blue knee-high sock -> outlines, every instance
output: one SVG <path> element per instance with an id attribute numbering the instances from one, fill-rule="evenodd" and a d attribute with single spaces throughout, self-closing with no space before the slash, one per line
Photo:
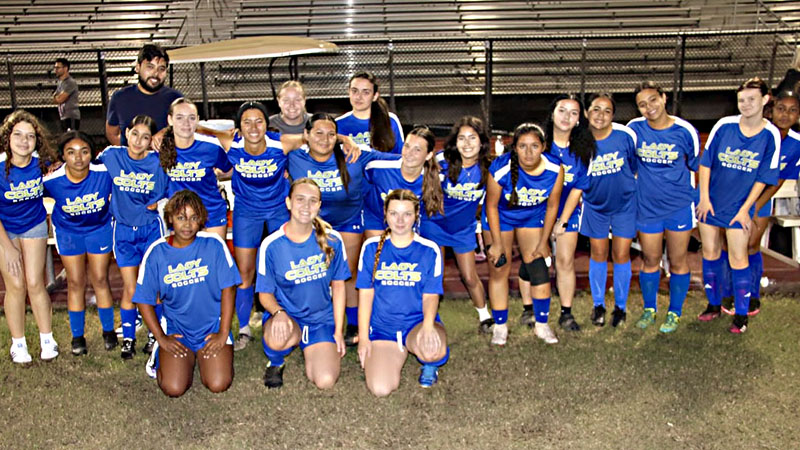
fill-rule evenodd
<path id="1" fill-rule="evenodd" d="M 670 300 L 669 311 L 681 316 L 682 314 L 682 307 L 687 295 L 690 283 L 690 273 L 680 274 L 671 273 L 670 280 Z"/>
<path id="2" fill-rule="evenodd" d="M 262 337 L 262 344 L 263 350 L 265 354 L 273 367 L 278 367 L 284 364 L 284 358 L 292 352 L 293 348 L 290 348 L 282 351 L 278 351 L 271 348 L 267 345 L 266 341 Z"/>
<path id="3" fill-rule="evenodd" d="M 721 283 L 723 280 L 722 272 L 724 263 L 726 264 L 722 259 L 710 260 L 703 258 L 702 262 L 704 287 L 709 304 L 715 306 L 721 305 L 721 292 L 722 288 Z"/>
<path id="4" fill-rule="evenodd" d="M 720 268 L 721 278 L 717 279 L 720 285 L 720 298 L 734 297 L 731 273 L 728 251 L 722 250 L 720 259 L 721 263 Z"/>
<path id="5" fill-rule="evenodd" d="M 749 309 L 751 281 L 750 267 L 742 269 L 731 269 L 731 275 L 733 283 L 735 306 L 735 313 L 738 315 L 747 315 Z"/>
<path id="6" fill-rule="evenodd" d="M 69 311 L 68 313 L 71 331 L 73 337 L 80 337 L 84 336 L 85 322 L 85 309 L 80 311 Z"/>
<path id="7" fill-rule="evenodd" d="M 533 298 L 533 307 L 535 314 L 535 321 L 538 323 L 547 323 L 549 316 L 551 297 L 541 299 Z"/>
<path id="8" fill-rule="evenodd" d="M 604 306 L 605 302 L 604 298 L 605 296 L 608 267 L 606 262 L 598 262 L 590 259 L 589 270 L 589 277 L 590 285 L 594 306 Z"/>
<path id="9" fill-rule="evenodd" d="M 107 308 L 98 308 L 98 314 L 101 324 L 102 330 L 105 332 L 114 331 L 114 312 L 113 307 Z"/>
<path id="10" fill-rule="evenodd" d="M 649 272 L 640 271 L 639 276 L 639 281 L 643 299 L 644 308 L 648 308 L 657 309 L 657 295 L 660 282 L 660 270 L 657 271 L 648 273 Z"/>
<path id="11" fill-rule="evenodd" d="M 503 310 L 494 310 L 493 308 L 492 312 L 492 316 L 495 323 L 496 324 L 501 325 L 506 323 L 508 318 L 508 311 L 507 309 Z"/>
<path id="12" fill-rule="evenodd" d="M 748 257 L 751 274 L 751 298 L 760 298 L 761 279 L 763 274 L 763 258 L 760 251 Z"/>
<path id="13" fill-rule="evenodd" d="M 122 322 L 123 339 L 135 339 L 135 325 L 137 317 L 137 309 L 127 309 L 121 308 L 120 311 L 121 322 Z"/>
<path id="14" fill-rule="evenodd" d="M 239 324 L 239 328 L 242 328 L 248 325 L 254 300 L 254 293 L 253 286 L 245 288 L 237 288 L 236 295 L 235 306 L 237 317 Z"/>
<path id="15" fill-rule="evenodd" d="M 632 273 L 631 272 L 631 264 L 629 260 L 628 262 L 620 264 L 614 264 L 613 269 L 613 282 L 614 288 L 615 306 L 623 310 L 623 312 L 626 308 Z"/>
<path id="16" fill-rule="evenodd" d="M 345 311 L 347 320 L 347 325 L 357 326 L 358 324 L 358 308 L 357 306 L 355 307 L 346 307 Z"/>
<path id="17" fill-rule="evenodd" d="M 446 354 L 440 359 L 436 361 L 431 362 L 427 362 L 422 360 L 418 357 L 417 358 L 418 362 L 424 365 L 439 367 L 443 366 L 449 359 L 450 355 L 450 351 L 449 347 L 447 347 Z"/>

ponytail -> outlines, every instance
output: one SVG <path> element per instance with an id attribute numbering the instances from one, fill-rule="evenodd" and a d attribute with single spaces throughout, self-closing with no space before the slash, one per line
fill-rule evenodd
<path id="1" fill-rule="evenodd" d="M 346 158 L 342 149 L 341 143 L 337 139 L 337 141 L 334 145 L 333 152 L 336 162 L 337 167 L 345 192 L 349 193 L 349 188 L 350 176 L 346 162 Z"/>
<path id="2" fill-rule="evenodd" d="M 312 223 L 314 228 L 316 240 L 321 250 L 325 253 L 326 257 L 325 264 L 328 269 L 335 254 L 335 251 L 329 243 L 329 230 L 332 230 L 331 225 L 318 216 L 314 218 Z"/>
<path id="3" fill-rule="evenodd" d="M 519 167 L 518 156 L 515 149 L 512 148 L 510 151 L 510 166 L 511 188 L 511 193 L 510 198 L 508 202 L 508 207 L 515 207 L 518 202 L 517 185 L 519 174 Z"/>
<path id="4" fill-rule="evenodd" d="M 391 232 L 389 228 L 386 228 L 381 234 L 376 251 L 374 259 L 374 262 L 372 274 L 372 282 L 374 282 L 377 270 L 379 265 L 380 259 L 381 254 L 387 237 L 389 237 Z"/>
<path id="5" fill-rule="evenodd" d="M 395 146 L 396 138 L 392 129 L 388 106 L 385 101 L 380 97 L 371 104 L 370 121 L 370 141 L 373 148 L 385 152 L 390 152 Z M 377 85 L 375 85 L 376 89 L 377 92 Z"/>
<path id="6" fill-rule="evenodd" d="M 174 131 L 171 125 L 164 129 L 164 132 L 159 152 L 159 158 L 162 169 L 168 173 L 177 163 L 177 154 Z"/>

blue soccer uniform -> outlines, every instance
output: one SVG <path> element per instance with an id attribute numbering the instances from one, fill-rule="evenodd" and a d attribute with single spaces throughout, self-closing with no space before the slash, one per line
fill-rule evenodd
<path id="1" fill-rule="evenodd" d="M 337 128 L 339 134 L 351 137 L 356 144 L 361 145 L 371 146 L 369 119 L 358 119 L 351 111 L 336 118 Z M 399 119 L 395 114 L 390 112 L 389 114 L 391 127 L 395 140 L 395 144 L 390 153 L 401 154 L 404 142 L 404 134 Z"/>
<path id="2" fill-rule="evenodd" d="M 547 202 L 559 175 L 560 169 L 560 164 L 557 158 L 550 154 L 543 153 L 541 157 L 545 160 L 545 169 L 540 175 L 529 175 L 522 168 L 518 168 L 518 178 L 516 186 L 512 185 L 511 168 L 511 154 L 507 153 L 496 158 L 492 163 L 489 169 L 491 175 L 502 189 L 498 205 L 501 231 L 511 231 L 517 228 L 540 228 L 544 226 Z M 513 206 L 509 205 L 511 194 L 515 188 L 518 198 L 517 204 Z"/>
<path id="3" fill-rule="evenodd" d="M 589 186 L 589 179 L 587 175 L 587 169 L 578 157 L 570 152 L 569 147 L 561 147 L 554 142 L 551 145 L 550 154 L 555 156 L 559 159 L 561 166 L 564 170 L 564 183 L 560 199 L 558 213 L 557 215 L 566 226 L 566 232 L 578 232 L 582 207 L 580 204 L 576 206 L 569 218 L 561 218 L 569 193 L 574 189 L 586 190 Z"/>
<path id="4" fill-rule="evenodd" d="M 418 198 L 422 198 L 423 173 L 412 182 L 406 181 L 401 172 L 402 159 L 395 160 L 375 160 L 367 164 L 365 168 L 365 178 L 370 187 L 365 196 L 364 205 L 364 230 L 383 230 L 387 227 L 384 218 L 384 198 L 394 189 L 407 189 L 413 192 Z M 424 212 L 424 206 L 420 205 L 420 210 Z"/>
<path id="5" fill-rule="evenodd" d="M 7 232 L 16 235 L 20 235 L 45 222 L 47 213 L 42 200 L 44 189 L 38 155 L 34 153 L 29 164 L 22 168 L 11 165 L 8 177 L 6 174 L 7 154 L 3 151 L 0 155 L 0 221 Z"/>
<path id="6" fill-rule="evenodd" d="M 779 180 L 797 180 L 800 173 L 800 134 L 790 128 L 786 137 L 782 139 L 780 147 L 779 176 Z M 758 217 L 768 217 L 772 215 L 772 198 L 758 212 Z"/>

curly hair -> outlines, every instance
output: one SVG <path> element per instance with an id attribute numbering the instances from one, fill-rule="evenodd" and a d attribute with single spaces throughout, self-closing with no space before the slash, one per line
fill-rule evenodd
<path id="1" fill-rule="evenodd" d="M 6 117 L 0 127 L 0 150 L 6 154 L 5 176 L 7 180 L 10 173 L 12 155 L 10 142 L 13 129 L 18 123 L 23 122 L 29 123 L 33 128 L 36 134 L 36 143 L 33 151 L 38 154 L 39 162 L 39 166 L 42 174 L 46 173 L 50 164 L 56 161 L 56 157 L 53 150 L 50 136 L 46 129 L 35 116 L 26 111 L 21 109 L 17 109 Z"/>
<path id="2" fill-rule="evenodd" d="M 173 127 L 171 125 L 165 128 L 165 129 L 159 152 L 160 163 L 165 172 L 169 173 L 169 172 L 177 163 L 177 152 Z M 175 107 L 182 104 L 190 105 L 197 111 L 196 105 L 190 100 L 184 97 L 180 97 L 172 102 L 168 110 L 168 115 L 172 117 Z"/>
<path id="3" fill-rule="evenodd" d="M 594 138 L 588 125 L 588 121 L 583 113 L 585 107 L 577 94 L 562 94 L 555 97 L 550 106 L 548 115 L 545 124 L 545 133 L 546 139 L 545 146 L 547 152 L 552 152 L 552 147 L 554 132 L 553 114 L 561 101 L 568 100 L 575 101 L 579 107 L 579 122 L 570 130 L 569 143 L 569 153 L 577 157 L 585 167 L 589 166 L 596 153 L 596 143 Z"/>
<path id="4" fill-rule="evenodd" d="M 447 177 L 455 185 L 462 170 L 462 159 L 457 147 L 457 143 L 459 132 L 462 127 L 471 127 L 479 137 L 480 141 L 480 147 L 478 157 L 478 163 L 481 171 L 480 188 L 485 185 L 488 174 L 489 167 L 492 161 L 492 153 L 490 147 L 490 140 L 485 126 L 482 120 L 474 116 L 465 116 L 453 125 L 451 132 L 446 141 L 444 147 L 443 155 L 448 164 L 448 170 Z"/>
<path id="5" fill-rule="evenodd" d="M 185 189 L 175 193 L 168 201 L 164 208 L 164 217 L 168 227 L 173 228 L 172 217 L 183 211 L 186 207 L 190 207 L 200 218 L 201 229 L 208 219 L 208 212 L 201 199 L 196 193 L 187 189 Z"/>

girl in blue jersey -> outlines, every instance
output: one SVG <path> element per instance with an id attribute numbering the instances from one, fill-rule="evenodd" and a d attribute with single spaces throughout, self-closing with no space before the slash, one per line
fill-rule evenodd
<path id="1" fill-rule="evenodd" d="M 591 319 L 596 326 L 603 326 L 605 322 L 605 299 L 609 245 L 609 229 L 612 235 L 613 284 L 614 288 L 615 306 L 612 316 L 612 326 L 616 327 L 626 319 L 626 306 L 631 276 L 630 247 L 636 232 L 636 198 L 635 161 L 636 135 L 628 127 L 612 122 L 615 110 L 615 104 L 610 94 L 595 94 L 590 97 L 590 103 L 586 112 L 590 128 L 596 142 L 596 154 L 588 168 L 589 186 L 583 193 L 583 208 L 579 233 L 590 238 L 591 249 L 589 275 L 594 307 Z"/>
<path id="2" fill-rule="evenodd" d="M 98 155 L 98 159 L 105 166 L 112 181 L 111 213 L 113 217 L 113 251 L 123 282 L 123 291 L 120 303 L 120 316 L 122 324 L 122 335 L 121 358 L 130 360 L 135 354 L 135 339 L 137 311 L 132 301 L 140 264 L 147 248 L 158 239 L 164 236 L 165 227 L 157 209 L 157 202 L 165 197 L 168 181 L 167 174 L 161 169 L 158 153 L 149 151 L 152 137 L 156 130 L 155 122 L 148 116 L 140 115 L 133 118 L 126 131 L 127 147 L 109 146 Z M 155 342 L 152 334 L 143 352 L 150 353 Z M 157 316 L 161 316 L 161 306 L 157 305 Z"/>
<path id="3" fill-rule="evenodd" d="M 564 185 L 562 189 L 557 220 L 554 226 L 556 274 L 561 310 L 558 322 L 562 329 L 570 331 L 579 331 L 580 327 L 572 314 L 572 304 L 574 297 L 576 283 L 575 268 L 575 252 L 577 247 L 579 220 L 581 211 L 580 202 L 582 191 L 588 187 L 588 179 L 586 171 L 595 153 L 595 143 L 582 112 L 584 108 L 576 94 L 561 94 L 553 100 L 546 124 L 546 148 L 549 154 L 557 157 L 564 172 Z"/>
<path id="4" fill-rule="evenodd" d="M 195 134 L 199 120 L 196 105 L 186 98 L 178 98 L 170 105 L 168 116 L 169 125 L 164 133 L 164 137 L 161 143 L 159 155 L 162 167 L 168 175 L 170 180 L 168 190 L 170 196 L 183 189 L 192 190 L 200 196 L 209 214 L 208 223 L 204 224 L 206 231 L 215 233 L 224 240 L 226 236 L 227 224 L 227 205 L 217 187 L 217 178 L 214 171 L 215 168 L 225 172 L 231 171 L 232 167 L 219 140 L 205 135 Z"/>
<path id="5" fill-rule="evenodd" d="M 308 147 L 289 153 L 289 174 L 292 179 L 310 178 L 319 185 L 322 197 L 321 218 L 330 224 L 335 231 L 339 232 L 347 252 L 351 255 L 357 254 L 361 247 L 363 232 L 362 219 L 363 201 L 365 189 L 370 187 L 365 180 L 365 167 L 369 162 L 377 160 L 397 160 L 401 156 L 377 151 L 364 151 L 356 161 L 347 160 L 341 144 L 337 138 L 337 123 L 332 116 L 323 113 L 313 115 L 307 122 L 304 137 Z M 358 321 L 358 301 L 355 285 L 355 276 L 346 281 L 347 323 L 345 342 L 349 347 L 357 343 Z M 357 259 L 352 257 L 348 262 L 350 273 L 356 273 Z"/>
<path id="6" fill-rule="evenodd" d="M 340 360 L 346 353 L 343 333 L 345 301 L 345 280 L 350 278 L 347 262 L 347 255 L 340 235 L 318 216 L 320 210 L 322 193 L 315 181 L 309 178 L 300 178 L 293 181 L 285 202 L 291 216 L 286 224 L 263 241 L 259 250 L 259 267 L 256 285 L 260 300 L 270 317 L 263 326 L 264 348 L 269 360 L 264 377 L 265 386 L 278 389 L 283 383 L 284 359 L 298 344 L 303 351 L 308 379 L 320 389 L 332 388 L 340 374 Z"/>
<path id="7" fill-rule="evenodd" d="M 118 341 L 114 328 L 113 300 L 108 282 L 108 273 L 113 243 L 110 208 L 109 206 L 112 188 L 111 179 L 105 166 L 92 164 L 95 154 L 91 138 L 81 131 L 70 131 L 59 137 L 58 152 L 65 164 L 43 179 L 45 196 L 53 198 L 55 202 L 51 218 L 56 245 L 66 272 L 70 326 L 72 333 L 72 354 L 77 356 L 88 353 L 84 335 L 85 313 L 85 295 L 88 261 L 88 276 L 95 293 L 105 348 L 108 352 L 117 346 Z"/>
<path id="8" fill-rule="evenodd" d="M 437 154 L 436 158 L 444 174 L 441 184 L 444 214 L 436 213 L 431 216 L 423 213 L 419 229 L 420 235 L 437 243 L 443 255 L 445 247 L 452 247 L 462 280 L 467 289 L 479 316 L 479 331 L 489 333 L 494 323 L 486 305 L 486 296 L 483 285 L 478 276 L 475 261 L 474 250 L 476 245 L 477 209 L 484 196 L 491 158 L 489 138 L 482 120 L 473 116 L 464 116 L 454 125 L 445 145 L 443 152 Z"/>
<path id="9" fill-rule="evenodd" d="M 774 185 L 778 183 L 781 135 L 778 129 L 763 117 L 763 109 L 769 99 L 768 88 L 764 81 L 756 77 L 745 81 L 737 90 L 738 107 L 741 114 L 720 119 L 715 125 L 710 134 L 700 161 L 699 175 L 700 187 L 700 201 L 696 211 L 700 221 L 699 228 L 702 242 L 704 283 L 708 300 L 708 307 L 698 318 L 702 321 L 710 321 L 720 316 L 722 261 L 721 257 L 722 229 L 727 242 L 735 305 L 735 314 L 729 331 L 738 335 L 747 329 L 747 316 L 751 291 L 751 273 L 748 258 L 748 239 L 752 229 L 751 210 L 766 185 Z"/>
<path id="10" fill-rule="evenodd" d="M 418 383 L 423 387 L 430 387 L 438 381 L 438 370 L 449 358 L 446 332 L 438 316 L 439 296 L 442 292 L 442 256 L 436 244 L 414 233 L 414 225 L 420 212 L 419 198 L 412 192 L 404 189 L 390 191 L 385 200 L 385 215 L 389 226 L 381 235 L 366 240 L 361 250 L 357 286 L 359 290 L 359 333 L 358 352 L 361 365 L 365 372 L 367 389 L 378 397 L 387 396 L 398 388 L 402 369 L 409 351 L 423 364 Z"/>
<path id="11" fill-rule="evenodd" d="M 47 165 L 54 160 L 45 129 L 34 116 L 23 110 L 16 110 L 5 118 L 0 129 L 0 269 L 5 287 L 4 310 L 12 341 L 10 351 L 12 362 L 20 364 L 30 363 L 32 359 L 28 351 L 25 335 L 26 296 L 30 298 L 31 307 L 39 330 L 41 350 L 40 357 L 44 360 L 52 360 L 58 356 L 58 347 L 51 330 L 52 313 L 50 298 L 45 287 L 44 272 L 48 232 L 45 208 L 42 199 L 43 194 L 42 177 L 47 170 Z"/>
<path id="12" fill-rule="evenodd" d="M 359 145 L 366 145 L 384 152 L 401 153 L 403 146 L 403 131 L 399 120 L 396 115 L 390 112 L 387 103 L 380 97 L 378 79 L 370 72 L 360 72 L 353 75 L 350 79 L 348 92 L 352 110 L 336 119 L 340 133 L 349 136 Z"/>
<path id="13" fill-rule="evenodd" d="M 195 362 L 199 367 L 202 383 L 213 393 L 223 392 L 231 385 L 233 377 L 233 351 L 230 330 L 234 306 L 234 287 L 241 281 L 234 261 L 223 239 L 214 233 L 199 231 L 207 221 L 207 212 L 199 196 L 188 190 L 182 190 L 173 195 L 164 208 L 164 218 L 174 234 L 158 240 L 149 247 L 143 259 L 133 300 L 138 305 L 145 323 L 155 336 L 157 344 L 153 351 L 158 359 L 156 376 L 160 389 L 169 397 L 178 397 L 184 394 L 192 384 Z M 162 330 L 154 310 L 157 299 L 163 301 L 166 331 Z"/>
<path id="14" fill-rule="evenodd" d="M 665 322 L 659 328 L 659 332 L 670 333 L 677 330 L 684 302 L 689 288 L 690 272 L 687 258 L 689 241 L 694 224 L 695 190 L 693 186 L 694 174 L 699 162 L 699 137 L 695 128 L 684 119 L 666 114 L 666 95 L 660 87 L 649 80 L 638 85 L 634 92 L 636 105 L 642 116 L 629 122 L 627 126 L 633 130 L 637 139 L 636 153 L 638 174 L 636 195 L 637 213 L 636 221 L 643 258 L 643 267 L 638 275 L 644 304 L 643 314 L 635 325 L 643 330 L 656 322 L 657 297 L 661 274 L 660 269 L 664 238 L 666 238 L 670 275 L 670 303 Z"/>
<path id="15" fill-rule="evenodd" d="M 550 257 L 549 239 L 557 215 L 564 175 L 558 159 L 545 152 L 544 145 L 546 141 L 543 130 L 536 124 L 524 123 L 515 128 L 510 151 L 494 160 L 489 169 L 491 176 L 487 181 L 486 202 L 486 214 L 492 237 L 492 245 L 486 250 L 489 263 L 489 294 L 495 323 L 491 342 L 495 345 L 505 345 L 508 334 L 507 322 L 508 312 L 508 281 L 511 264 L 512 247 L 515 240 L 519 248 L 522 261 L 520 268 L 520 292 L 531 292 L 532 300 L 523 297 L 523 304 L 530 302 L 535 318 L 534 330 L 537 337 L 550 345 L 559 342 L 548 324 L 550 301 L 550 281 L 548 269 L 545 259 Z"/>

